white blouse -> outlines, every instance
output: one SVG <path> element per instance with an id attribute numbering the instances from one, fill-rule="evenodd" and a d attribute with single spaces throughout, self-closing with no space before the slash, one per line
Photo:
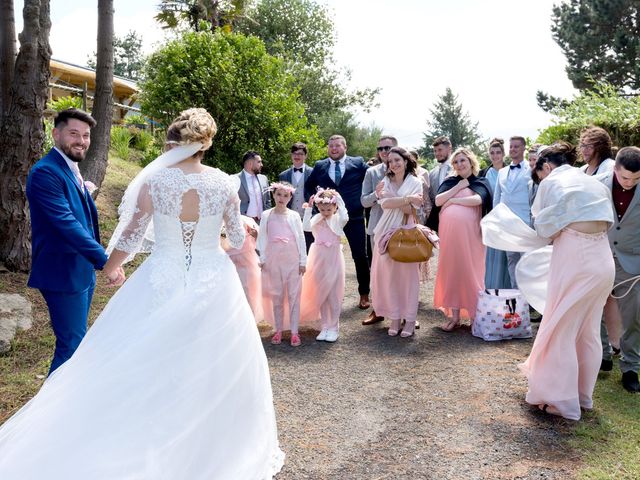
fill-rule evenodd
<path id="1" fill-rule="evenodd" d="M 552 170 L 550 174 L 540 182 L 536 198 L 531 208 L 531 213 L 535 220 L 535 229 L 540 236 L 550 238 L 571 223 L 583 221 L 603 221 L 613 224 L 614 220 L 612 207 L 611 192 L 596 178 L 586 175 L 579 169 L 567 165 L 563 165 Z"/>

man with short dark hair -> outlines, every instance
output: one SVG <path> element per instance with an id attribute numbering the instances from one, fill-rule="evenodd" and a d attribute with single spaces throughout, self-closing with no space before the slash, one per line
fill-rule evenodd
<path id="1" fill-rule="evenodd" d="M 640 147 L 624 147 L 618 152 L 613 170 L 598 178 L 611 190 L 614 213 L 614 223 L 608 233 L 610 245 L 613 253 L 616 271 L 615 284 L 628 280 L 640 274 L 640 190 L 637 186 L 640 182 Z M 613 290 L 614 295 L 621 297 L 617 299 L 622 319 L 622 335 L 620 339 L 620 368 L 622 372 L 622 384 L 626 390 L 633 393 L 640 392 L 640 384 L 638 380 L 638 372 L 640 368 L 640 283 L 629 282 Z M 612 353 L 605 329 L 602 329 L 603 350 L 603 360 L 604 370 L 612 370 Z"/>
<path id="2" fill-rule="evenodd" d="M 78 109 L 69 109 L 60 112 L 55 119 L 52 134 L 55 146 L 32 167 L 27 180 L 26 193 L 29 203 L 32 233 L 32 266 L 28 282 L 30 287 L 39 289 L 48 307 L 52 329 L 56 337 L 55 351 L 50 367 L 50 374 L 71 357 L 86 333 L 88 314 L 96 281 L 95 270 L 102 270 L 107 260 L 107 256 L 100 242 L 98 220 L 96 207 L 80 173 L 78 163 L 84 159 L 90 144 L 90 130 L 97 123 L 90 115 Z M 124 280 L 124 271 L 120 267 L 109 279 L 110 284 L 119 286 Z"/>
<path id="3" fill-rule="evenodd" d="M 435 139 L 432 144 L 434 151 L 434 155 L 437 162 L 436 166 L 429 172 L 429 194 L 432 205 L 435 205 L 435 198 L 441 184 L 448 175 L 451 169 L 449 158 L 452 152 L 452 144 L 448 137 L 444 136 L 440 136 Z M 433 208 L 428 217 L 425 225 L 437 232 L 439 225 L 439 208 Z"/>
<path id="4" fill-rule="evenodd" d="M 332 135 L 328 141 L 328 158 L 321 160 L 315 164 L 314 168 L 305 185 L 305 191 L 307 196 L 315 194 L 318 187 L 336 189 L 340 194 L 348 211 L 349 219 L 343 230 L 349 243 L 356 271 L 360 300 L 358 304 L 359 308 L 366 309 L 370 306 L 369 294 L 370 290 L 370 274 L 366 248 L 366 238 L 364 218 L 364 209 L 360 200 L 364 177 L 368 167 L 361 157 L 353 157 L 347 156 L 347 144 L 345 138 L 340 135 Z"/>
<path id="5" fill-rule="evenodd" d="M 259 223 L 263 211 L 271 208 L 271 201 L 270 194 L 268 190 L 269 185 L 267 177 L 261 173 L 263 162 L 258 152 L 250 150 L 243 154 L 242 160 L 243 170 L 235 175 L 239 177 L 240 183 L 238 193 L 240 200 L 240 210 L 241 214 L 252 218 Z"/>
<path id="6" fill-rule="evenodd" d="M 292 145 L 291 150 L 292 167 L 284 171 L 279 174 L 279 180 L 287 182 L 294 186 L 296 189 L 287 207 L 298 212 L 303 219 L 304 213 L 303 204 L 310 199 L 305 192 L 305 184 L 312 171 L 314 169 L 306 164 L 308 153 L 307 145 L 301 142 L 297 142 Z M 311 232 L 304 231 L 307 253 L 313 240 L 313 236 Z"/>

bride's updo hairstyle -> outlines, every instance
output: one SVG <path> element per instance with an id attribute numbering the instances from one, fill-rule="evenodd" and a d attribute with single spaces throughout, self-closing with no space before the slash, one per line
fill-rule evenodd
<path id="1" fill-rule="evenodd" d="M 211 147 L 213 138 L 217 132 L 217 126 L 215 121 L 211 115 L 203 108 L 192 108 L 184 111 L 172 122 L 167 132 L 167 144 L 181 145 L 195 143 L 203 143 L 202 151 L 206 151 Z"/>
<path id="2" fill-rule="evenodd" d="M 554 168 L 565 164 L 573 166 L 577 158 L 577 154 L 575 146 L 565 141 L 558 141 L 543 150 L 539 155 L 534 168 L 531 173 L 531 177 L 534 183 L 540 184 L 541 179 L 537 173 L 542 170 L 545 163 L 553 164 Z"/>

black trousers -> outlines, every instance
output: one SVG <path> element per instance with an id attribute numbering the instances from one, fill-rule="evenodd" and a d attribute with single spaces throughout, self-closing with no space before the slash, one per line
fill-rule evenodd
<path id="1" fill-rule="evenodd" d="M 350 247 L 356 271 L 356 275 L 358 283 L 358 290 L 360 295 L 368 295 L 370 290 L 370 270 L 367 252 L 367 237 L 365 229 L 365 222 L 363 217 L 358 219 L 350 219 L 344 227 L 344 232 Z"/>

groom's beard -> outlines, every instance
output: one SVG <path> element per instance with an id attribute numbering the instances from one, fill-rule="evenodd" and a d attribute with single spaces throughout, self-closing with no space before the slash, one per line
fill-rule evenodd
<path id="1" fill-rule="evenodd" d="M 68 158 L 77 163 L 80 163 L 85 158 L 88 147 L 83 144 L 81 145 L 75 144 L 64 144 L 59 147 Z M 74 147 L 78 147 L 82 149 L 79 151 L 73 149 Z"/>

